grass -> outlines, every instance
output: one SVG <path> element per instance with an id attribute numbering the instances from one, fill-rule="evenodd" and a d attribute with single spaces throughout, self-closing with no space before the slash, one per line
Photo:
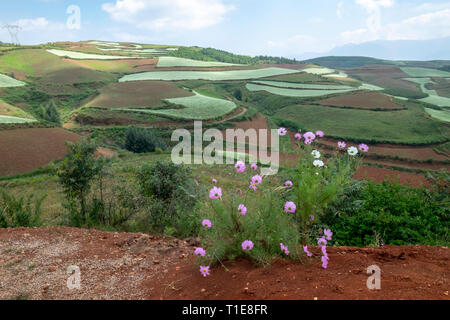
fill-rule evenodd
<path id="1" fill-rule="evenodd" d="M 401 67 L 400 69 L 407 74 L 412 77 L 450 77 L 450 72 L 443 71 L 435 69 L 424 68 L 418 67 Z"/>
<path id="2" fill-rule="evenodd" d="M 160 57 L 158 60 L 157 67 L 215 67 L 238 66 L 245 66 L 241 64 L 235 64 L 219 62 L 211 61 L 202 61 L 190 59 L 174 57 Z M 148 49 L 151 50 L 153 49 Z"/>
<path id="3" fill-rule="evenodd" d="M 72 59 L 80 59 L 85 60 L 83 59 L 96 60 L 108 60 L 127 59 L 135 59 L 134 57 L 118 56 L 102 55 L 94 54 L 90 54 L 78 52 L 63 50 L 54 49 L 50 49 L 46 51 L 60 57 L 68 57 Z"/>
<path id="4" fill-rule="evenodd" d="M 20 81 L 17 80 L 8 76 L 1 74 L 0 75 L 0 88 L 3 87 L 15 87 L 24 86 L 25 84 L 24 82 Z"/>
<path id="5" fill-rule="evenodd" d="M 169 71 L 147 72 L 127 75 L 118 80 L 121 82 L 131 81 L 154 80 L 171 81 L 180 80 L 209 80 L 213 81 L 232 80 L 238 80 L 255 79 L 277 75 L 295 73 L 299 71 L 282 68 L 262 68 L 264 69 L 244 70 L 220 71 Z"/>
<path id="6" fill-rule="evenodd" d="M 230 101 L 206 96 L 198 93 L 194 91 L 195 95 L 190 97 L 166 99 L 167 102 L 185 107 L 182 109 L 173 109 L 151 110 L 125 109 L 127 110 L 144 112 L 148 112 L 157 115 L 166 116 L 170 118 L 185 119 L 205 120 L 218 118 L 231 112 L 236 108 L 236 104 Z"/>
<path id="7" fill-rule="evenodd" d="M 250 83 L 245 86 L 250 91 L 266 91 L 273 94 L 282 96 L 293 97 L 313 97 L 324 96 L 332 94 L 340 93 L 344 93 L 352 91 L 357 90 L 356 88 L 340 90 L 318 90 L 312 89 L 302 90 L 286 88 L 281 88 L 269 86 Z"/>
<path id="8" fill-rule="evenodd" d="M 286 107 L 276 112 L 275 117 L 292 121 L 296 123 L 300 129 L 314 131 L 319 129 L 325 132 L 326 136 L 371 143 L 376 142 L 387 142 L 401 144 L 427 144 L 441 142 L 445 142 L 447 139 L 443 127 L 439 123 L 427 118 L 421 106 L 415 103 L 409 102 L 402 102 L 408 110 L 388 112 L 381 112 L 364 110 L 332 108 L 315 105 L 294 105 Z"/>
<path id="9" fill-rule="evenodd" d="M 28 119 L 34 119 L 31 115 L 21 109 L 11 105 L 7 103 L 0 99 L 0 116 L 7 116 L 23 118 Z"/>
<path id="10" fill-rule="evenodd" d="M 448 110 L 436 110 L 429 108 L 425 108 L 425 110 L 432 118 L 445 122 L 450 122 L 450 111 Z"/>

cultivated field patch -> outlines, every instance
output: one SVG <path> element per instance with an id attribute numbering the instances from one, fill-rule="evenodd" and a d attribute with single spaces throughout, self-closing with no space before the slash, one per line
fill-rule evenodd
<path id="1" fill-rule="evenodd" d="M 24 86 L 25 84 L 24 82 L 20 81 L 17 80 L 8 76 L 1 74 L 0 75 L 0 87 L 15 87 Z"/>
<path id="2" fill-rule="evenodd" d="M 142 81 L 138 82 L 124 82 L 111 84 L 101 89 L 100 94 L 93 100 L 86 104 L 86 106 L 116 108 L 150 108 L 163 105 L 162 99 L 186 97 L 194 95 L 193 93 L 182 89 L 169 82 L 155 81 Z"/>
<path id="3" fill-rule="evenodd" d="M 295 70 L 283 68 L 263 68 L 265 69 L 242 70 L 220 71 L 168 71 L 146 72 L 127 75 L 118 80 L 121 82 L 132 81 L 155 80 L 169 81 L 182 80 L 209 80 L 213 81 L 230 80 L 240 80 L 255 79 L 285 74 L 296 73 L 299 71 Z"/>
<path id="4" fill-rule="evenodd" d="M 31 119 L 27 118 L 23 118 L 10 116 L 6 116 L 0 115 L 0 124 L 17 124 L 24 123 L 35 122 L 36 120 Z"/>
<path id="5" fill-rule="evenodd" d="M 68 57 L 72 59 L 78 59 L 99 60 L 109 60 L 128 59 L 135 59 L 134 57 L 116 56 L 107 55 L 91 54 L 79 52 L 63 50 L 53 49 L 49 49 L 46 51 L 60 57 Z"/>
<path id="6" fill-rule="evenodd" d="M 264 85 L 284 88 L 299 89 L 308 89 L 337 90 L 341 90 L 354 89 L 353 87 L 341 85 L 332 85 L 318 84 L 296 83 L 289 82 L 275 81 L 251 81 L 253 82 L 251 83 Z"/>
<path id="7" fill-rule="evenodd" d="M 304 72 L 317 75 L 333 74 L 335 71 L 336 70 L 327 68 L 319 67 L 315 67 L 313 68 L 307 68 L 300 70 L 303 72 Z"/>
<path id="8" fill-rule="evenodd" d="M 316 103 L 326 106 L 347 107 L 362 109 L 399 110 L 403 109 L 403 107 L 395 103 L 393 98 L 385 95 L 378 92 L 357 92 L 355 93 L 344 94 L 336 97 L 332 97 L 324 100 L 317 101 Z"/>
<path id="9" fill-rule="evenodd" d="M 179 105 L 185 107 L 182 109 L 171 109 L 151 110 L 125 109 L 142 112 L 146 112 L 171 118 L 202 120 L 214 119 L 230 113 L 237 107 L 236 104 L 231 101 L 205 96 L 194 91 L 195 95 L 190 97 L 167 99 L 165 100 L 176 105 Z"/>
<path id="10" fill-rule="evenodd" d="M 157 67 L 211 67 L 234 66 L 244 66 L 246 65 L 219 62 L 211 61 L 202 61 L 183 58 L 175 57 L 159 57 Z"/>
<path id="11" fill-rule="evenodd" d="M 359 90 L 356 88 L 340 90 L 325 90 L 307 89 L 303 90 L 297 89 L 283 88 L 275 87 L 271 86 L 248 83 L 245 87 L 250 91 L 265 91 L 277 95 L 291 97 L 314 97 L 330 95 L 331 94 L 344 93 L 356 90 Z"/>
<path id="12" fill-rule="evenodd" d="M 422 77 L 424 78 L 407 78 L 403 79 L 405 80 L 419 84 L 421 89 L 424 93 L 428 94 L 429 96 L 425 98 L 419 99 L 421 101 L 439 106 L 445 106 L 450 107 L 450 98 L 439 96 L 435 90 L 428 89 L 425 85 L 434 83 L 431 79 L 427 77 Z"/>
<path id="13" fill-rule="evenodd" d="M 448 110 L 437 110 L 429 108 L 424 108 L 427 113 L 433 118 L 444 122 L 450 122 L 450 111 Z"/>
<path id="14" fill-rule="evenodd" d="M 417 67 L 401 67 L 400 69 L 412 77 L 450 77 L 450 72 L 434 69 L 425 68 Z"/>
<path id="15" fill-rule="evenodd" d="M 23 173 L 37 169 L 48 164 L 50 162 L 62 158 L 68 151 L 65 145 L 66 141 L 76 142 L 80 137 L 79 135 L 59 128 L 31 128 L 29 129 L 22 129 L 6 130 L 0 131 L 0 150 L 3 150 L 0 154 L 0 176 L 8 176 Z"/>
<path id="16" fill-rule="evenodd" d="M 7 116 L 23 118 L 28 119 L 35 119 L 31 115 L 19 108 L 11 105 L 7 103 L 0 99 L 0 116 Z"/>

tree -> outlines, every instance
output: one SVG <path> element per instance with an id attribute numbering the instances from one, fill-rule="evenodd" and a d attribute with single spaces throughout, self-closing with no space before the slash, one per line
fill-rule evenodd
<path id="1" fill-rule="evenodd" d="M 61 123 L 59 111 L 58 111 L 55 103 L 52 99 L 49 102 L 44 105 L 42 105 L 39 109 L 39 113 L 42 119 L 46 120 L 46 121 L 54 123 L 60 125 Z"/>
<path id="2" fill-rule="evenodd" d="M 144 129 L 140 129 L 134 126 L 129 126 L 126 132 L 125 149 L 126 149 L 132 152 L 137 153 L 154 152 L 157 147 L 164 148 L 163 143 L 151 133 L 151 131 Z"/>
<path id="3" fill-rule="evenodd" d="M 59 181 L 63 188 L 63 191 L 70 202 L 78 202 L 80 208 L 79 215 L 73 218 L 79 219 L 79 222 L 84 224 L 87 220 L 86 199 L 91 187 L 92 183 L 103 171 L 108 161 L 102 158 L 95 159 L 94 155 L 97 148 L 95 143 L 88 142 L 87 140 L 83 140 L 76 144 L 68 142 L 66 144 L 70 151 L 56 169 L 56 174 L 59 178 Z"/>

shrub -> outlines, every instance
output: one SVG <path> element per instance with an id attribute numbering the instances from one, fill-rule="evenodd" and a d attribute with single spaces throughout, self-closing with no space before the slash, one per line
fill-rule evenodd
<path id="1" fill-rule="evenodd" d="M 141 129 L 134 126 L 129 126 L 126 132 L 125 145 L 125 149 L 126 149 L 132 152 L 137 153 L 154 152 L 157 147 L 163 149 L 165 148 L 164 143 L 158 138 L 153 135 L 149 130 L 145 129 Z"/>
<path id="2" fill-rule="evenodd" d="M 39 116 L 44 120 L 53 123 L 60 125 L 61 123 L 60 115 L 58 110 L 57 110 L 55 102 L 52 100 L 47 103 L 43 105 L 41 105 L 38 111 Z"/>
<path id="3" fill-rule="evenodd" d="M 42 212 L 41 207 L 43 201 L 45 197 L 36 198 L 32 195 L 25 197 L 21 197 L 17 198 L 7 192 L 3 188 L 0 192 L 0 228 L 13 227 L 32 227 L 41 225 L 40 218 Z"/>
<path id="4" fill-rule="evenodd" d="M 193 179 L 191 169 L 182 165 L 176 165 L 169 161 L 157 160 L 155 163 L 144 165 L 138 173 L 137 179 L 141 195 L 149 200 L 150 206 L 148 214 L 146 218 L 151 229 L 158 232 L 163 232 L 165 228 L 173 227 L 183 233 L 192 233 L 185 224 L 192 224 L 190 220 L 193 216 L 193 209 L 197 200 L 198 185 L 197 181 Z"/>

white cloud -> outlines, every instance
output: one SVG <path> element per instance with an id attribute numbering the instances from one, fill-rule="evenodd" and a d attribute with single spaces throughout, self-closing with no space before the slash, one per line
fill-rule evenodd
<path id="1" fill-rule="evenodd" d="M 438 11 L 432 12 L 408 18 L 396 23 L 392 23 L 381 27 L 377 32 L 373 32 L 368 28 L 362 28 L 343 32 L 340 36 L 343 43 L 359 43 L 376 40 L 424 40 L 450 36 L 450 9 L 446 9 Z"/>
<path id="2" fill-rule="evenodd" d="M 21 19 L 15 22 L 14 24 L 19 26 L 25 31 L 29 31 L 39 29 L 44 29 L 48 27 L 49 26 L 49 22 L 46 18 L 42 17 L 38 18 L 32 19 Z"/>
<path id="3" fill-rule="evenodd" d="M 342 19 L 343 17 L 343 5 L 344 5 L 343 1 L 340 1 L 337 6 L 337 10 L 336 12 L 338 19 Z"/>
<path id="4" fill-rule="evenodd" d="M 381 15 L 380 8 L 386 8 L 391 7 L 395 4 L 394 0 L 356 0 L 356 3 L 366 9 L 366 10 L 369 15 L 366 22 L 368 29 L 373 33 L 377 33 L 381 28 Z"/>
<path id="5" fill-rule="evenodd" d="M 234 9 L 233 6 L 224 4 L 222 0 L 124 0 L 118 0 L 114 3 L 104 3 L 101 8 L 109 14 L 116 21 L 131 23 L 140 28 L 156 30 L 161 29 L 181 29 L 196 30 L 215 25 L 222 21 L 227 13 Z"/>

